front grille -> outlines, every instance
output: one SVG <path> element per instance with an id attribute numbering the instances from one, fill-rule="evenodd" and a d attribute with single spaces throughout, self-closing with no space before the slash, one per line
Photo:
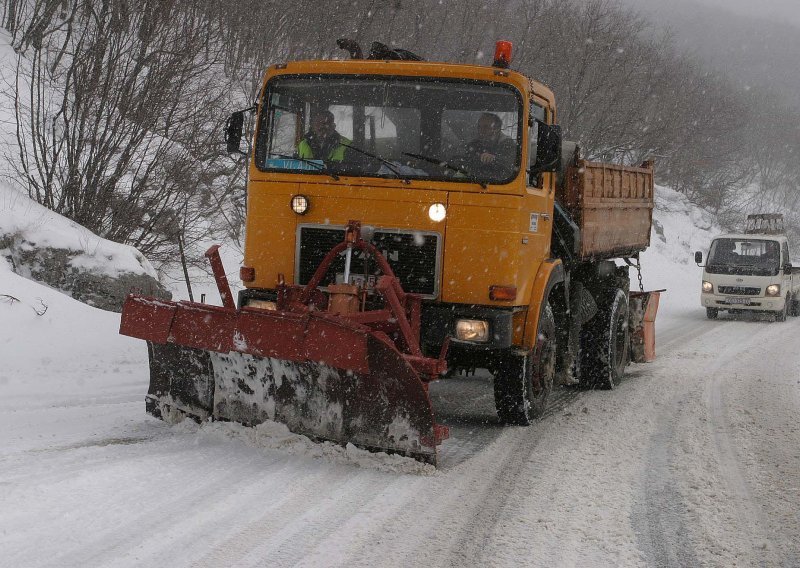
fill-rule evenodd
<path id="1" fill-rule="evenodd" d="M 404 291 L 434 297 L 438 294 L 439 242 L 439 235 L 430 233 L 387 231 L 376 230 L 372 242 L 384 255 L 395 274 L 399 279 Z M 298 284 L 304 285 L 308 282 L 327 253 L 344 239 L 344 228 L 302 226 L 299 230 L 299 248 L 297 256 L 297 266 Z M 367 258 L 359 251 L 354 251 L 350 272 L 354 275 L 368 274 L 378 276 L 379 272 L 373 259 Z M 321 285 L 326 286 L 335 282 L 336 274 L 344 273 L 345 253 L 343 252 L 333 262 Z"/>
<path id="2" fill-rule="evenodd" d="M 757 296 L 760 295 L 761 289 L 757 287 L 728 286 L 727 286 L 719 286 L 717 291 L 721 294 L 736 295 Z"/>

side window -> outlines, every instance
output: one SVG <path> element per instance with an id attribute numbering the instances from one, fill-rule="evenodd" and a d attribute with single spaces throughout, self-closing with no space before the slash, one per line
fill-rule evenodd
<path id="1" fill-rule="evenodd" d="M 527 169 L 530 170 L 535 164 L 537 155 L 538 143 L 539 123 L 545 123 L 546 119 L 545 108 L 531 101 L 530 108 L 529 143 L 529 148 Z M 542 175 L 529 176 L 528 186 L 541 187 L 542 183 Z"/>
<path id="2" fill-rule="evenodd" d="M 272 131 L 270 137 L 271 145 L 270 143 L 269 154 L 278 154 L 286 156 L 291 156 L 295 154 L 296 149 L 298 117 L 294 112 L 279 109 L 275 109 L 271 122 Z"/>

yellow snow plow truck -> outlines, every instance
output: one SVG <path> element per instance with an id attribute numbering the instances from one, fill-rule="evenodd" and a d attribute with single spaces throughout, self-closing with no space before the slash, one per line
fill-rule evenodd
<path id="1" fill-rule="evenodd" d="M 499 42 L 493 66 L 425 62 L 412 53 L 374 43 L 366 58 L 354 42 L 339 40 L 352 56 L 347 60 L 289 62 L 269 67 L 256 107 L 254 144 L 249 156 L 245 253 L 240 275 L 246 287 L 234 302 L 215 246 L 208 253 L 222 296 L 222 306 L 130 296 L 124 307 L 120 332 L 148 341 L 151 375 L 146 410 L 157 417 L 227 420 L 252 425 L 271 420 L 285 423 L 292 431 L 320 439 L 404 454 L 435 464 L 437 445 L 449 435 L 447 427 L 436 422 L 428 393 L 428 383 L 461 369 L 487 368 L 493 375 L 497 415 L 506 424 L 527 425 L 541 415 L 555 383 L 614 388 L 630 360 L 646 360 L 646 312 L 654 312 L 651 293 L 629 290 L 628 269 L 649 244 L 653 202 L 653 163 L 633 167 L 584 161 L 574 143 L 562 142 L 553 92 L 510 68 L 510 43 Z M 239 153 L 245 111 L 233 113 L 225 131 L 228 150 Z"/>

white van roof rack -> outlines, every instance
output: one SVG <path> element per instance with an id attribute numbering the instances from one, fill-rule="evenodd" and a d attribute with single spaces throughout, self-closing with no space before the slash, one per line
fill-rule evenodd
<path id="1" fill-rule="evenodd" d="M 758 214 L 751 214 L 747 215 L 746 222 L 745 234 L 781 234 L 785 233 L 785 228 L 782 214 L 778 213 L 762 213 Z"/>

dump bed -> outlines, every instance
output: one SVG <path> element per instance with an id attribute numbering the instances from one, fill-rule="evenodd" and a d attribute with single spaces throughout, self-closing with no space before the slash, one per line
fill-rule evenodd
<path id="1" fill-rule="evenodd" d="M 576 251 L 580 260 L 606 259 L 633 255 L 649 247 L 654 197 L 653 161 L 648 161 L 638 167 L 596 162 L 579 159 L 566 170 L 563 183 L 559 189 L 558 200 L 567 210 L 580 230 L 580 241 Z"/>

